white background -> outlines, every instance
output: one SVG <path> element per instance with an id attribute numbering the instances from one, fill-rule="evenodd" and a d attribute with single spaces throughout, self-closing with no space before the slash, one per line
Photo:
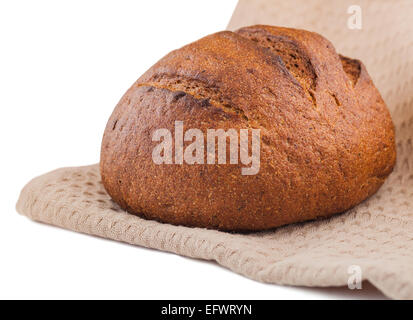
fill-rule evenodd
<path id="1" fill-rule="evenodd" d="M 258 283 L 233 273 L 211 262 L 198 261 L 174 255 L 79 234 L 33 222 L 15 212 L 15 204 L 21 189 L 31 178 L 59 167 L 85 165 L 98 162 L 101 139 L 106 122 L 120 97 L 143 72 L 169 51 L 208 34 L 225 29 L 236 4 L 236 0 L 168 1 L 4 1 L 0 0 L 0 109 L 1 158 L 0 203 L 0 298 L 58 298 L 193 299 L 284 299 L 372 297 L 383 298 L 372 286 L 356 292 L 345 289 L 312 289 L 283 287 Z"/>

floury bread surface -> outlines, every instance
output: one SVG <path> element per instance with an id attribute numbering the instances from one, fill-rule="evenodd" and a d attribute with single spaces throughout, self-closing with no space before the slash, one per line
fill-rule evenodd
<path id="1" fill-rule="evenodd" d="M 396 157 L 393 124 L 386 106 L 361 62 L 338 55 L 330 42 L 318 34 L 302 30 L 265 26 L 251 26 L 232 32 L 225 31 L 210 35 L 167 55 L 141 76 L 122 98 L 108 122 L 103 139 L 100 165 L 103 184 L 115 202 L 130 213 L 168 223 L 227 230 L 264 230 L 291 223 L 324 217 L 347 210 L 376 192 L 393 169 Z M 155 164 L 151 154 L 159 142 L 153 140 L 153 132 L 163 127 L 173 133 L 176 121 L 182 121 L 185 129 L 196 128 L 205 133 L 209 129 L 260 129 L 260 169 L 256 175 L 241 175 L 242 164 Z"/>

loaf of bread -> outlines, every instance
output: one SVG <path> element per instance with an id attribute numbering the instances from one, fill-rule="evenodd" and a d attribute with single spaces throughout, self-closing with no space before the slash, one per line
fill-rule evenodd
<path id="1" fill-rule="evenodd" d="M 268 229 L 287 224 L 325 217 L 348 210 L 376 192 L 393 169 L 396 157 L 394 127 L 386 106 L 363 65 L 360 61 L 338 55 L 330 42 L 318 34 L 302 30 L 259 25 L 243 28 L 235 32 L 224 31 L 210 35 L 168 54 L 142 75 L 120 100 L 107 125 L 103 139 L 101 155 L 101 173 L 103 184 L 113 200 L 130 213 L 167 223 L 235 231 L 251 231 Z M 207 153 L 207 132 L 211 129 L 229 131 L 239 133 L 238 152 L 232 159 L 230 138 L 225 148 L 226 162 L 214 161 L 216 156 Z M 244 171 L 247 162 L 237 161 L 242 151 L 241 138 L 243 129 L 247 134 L 247 151 L 253 152 L 254 132 L 259 132 L 259 168 Z M 186 150 L 193 140 L 186 139 L 181 146 L 178 137 L 190 129 L 199 129 L 188 136 L 196 136 L 196 132 L 204 133 L 202 148 Z M 163 143 L 168 139 L 172 154 L 165 147 L 161 153 L 163 162 L 153 158 L 162 140 L 155 132 L 171 133 L 172 140 L 165 134 Z M 200 152 L 196 162 L 182 160 L 182 153 Z"/>

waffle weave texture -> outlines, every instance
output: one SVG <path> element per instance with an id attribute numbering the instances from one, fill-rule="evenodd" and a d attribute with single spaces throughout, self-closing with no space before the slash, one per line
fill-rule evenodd
<path id="1" fill-rule="evenodd" d="M 229 25 L 230 30 L 253 24 L 268 24 L 302 28 L 320 33 L 332 42 L 339 53 L 362 60 L 389 108 L 395 124 L 398 157 L 395 169 L 382 187 L 374 196 L 347 212 L 328 219 L 282 227 L 272 231 L 247 234 L 234 234 L 218 231 L 169 225 L 142 219 L 122 211 L 110 198 L 105 191 L 101 182 L 98 165 L 59 169 L 34 179 L 23 190 L 17 204 L 18 212 L 34 220 L 72 230 L 141 246 L 167 251 L 186 256 L 215 261 L 233 271 L 259 281 L 280 284 L 311 286 L 338 286 L 347 285 L 350 265 L 360 266 L 363 279 L 369 281 L 389 297 L 399 299 L 413 299 L 413 27 L 413 6 L 410 0 L 383 1 L 379 0 L 352 1 L 292 0 L 288 1 L 240 0 Z M 362 30 L 347 29 L 347 8 L 355 3 L 362 8 Z"/>

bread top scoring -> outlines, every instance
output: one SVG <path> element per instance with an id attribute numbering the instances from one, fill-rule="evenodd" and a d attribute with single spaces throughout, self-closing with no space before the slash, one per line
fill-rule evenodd
<path id="1" fill-rule="evenodd" d="M 149 86 L 187 94 L 204 101 L 216 108 L 235 115 L 244 122 L 246 127 L 263 129 L 264 143 L 271 145 L 281 153 L 287 154 L 291 157 L 312 159 L 302 155 L 309 143 L 308 138 L 313 137 L 319 139 L 317 146 L 319 154 L 336 157 L 336 152 L 328 152 L 339 144 L 349 155 L 341 155 L 354 161 L 361 148 L 365 159 L 375 158 L 377 165 L 370 168 L 368 175 L 373 176 L 377 173 L 384 176 L 390 171 L 394 163 L 394 159 L 376 157 L 383 148 L 391 148 L 394 143 L 394 131 L 392 122 L 384 102 L 371 80 L 363 64 L 359 61 L 338 55 L 330 42 L 319 34 L 303 30 L 261 25 L 240 28 L 237 32 L 224 31 L 210 35 L 170 53 L 153 66 L 136 82 L 135 86 Z M 312 130 L 318 131 L 315 135 Z"/>

